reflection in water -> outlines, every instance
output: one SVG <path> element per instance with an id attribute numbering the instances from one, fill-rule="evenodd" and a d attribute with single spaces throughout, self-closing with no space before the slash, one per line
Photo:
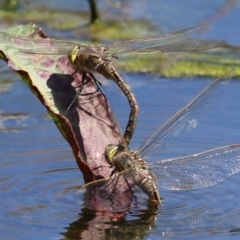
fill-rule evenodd
<path id="1" fill-rule="evenodd" d="M 7 114 L 1 114 L 0 112 L 0 131 L 5 132 L 16 132 L 22 130 L 24 126 L 28 129 L 34 122 L 34 121 L 37 122 L 37 120 L 32 118 L 28 118 L 30 117 L 26 115 L 21 113 Z"/>
<path id="2" fill-rule="evenodd" d="M 101 214 L 89 209 L 83 208 L 80 214 L 80 218 L 72 223 L 67 228 L 67 232 L 62 233 L 66 238 L 63 239 L 111 239 L 119 239 L 121 236 L 121 239 L 142 239 L 148 235 L 148 231 L 156 229 L 156 221 L 157 210 L 156 206 L 149 201 L 147 209 L 141 209 L 137 206 L 135 210 L 132 206 L 130 211 L 132 220 L 123 219 L 119 221 L 115 221 L 108 216 L 103 213 Z"/>
<path id="3" fill-rule="evenodd" d="M 183 210 L 184 206 L 175 206 L 175 209 L 157 209 L 156 206 L 149 202 L 148 203 L 143 201 L 141 204 L 134 202 L 129 211 L 128 216 L 119 221 L 115 221 L 105 214 L 84 208 L 81 211 L 79 219 L 71 223 L 66 228 L 67 231 L 62 233 L 65 237 L 61 240 L 74 239 L 144 239 L 151 234 L 151 239 L 159 239 L 159 237 L 175 237 L 177 240 L 179 237 L 190 238 L 194 235 L 202 236 L 219 234 L 220 233 L 236 233 L 240 230 L 235 227 L 240 225 L 240 210 L 229 212 L 215 208 L 211 208 L 206 206 L 198 206 L 198 208 L 193 209 Z"/>

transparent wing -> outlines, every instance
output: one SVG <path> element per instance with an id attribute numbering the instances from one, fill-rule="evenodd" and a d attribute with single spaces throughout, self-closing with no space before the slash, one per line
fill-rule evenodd
<path id="1" fill-rule="evenodd" d="M 185 29 L 175 32 L 167 34 L 164 34 L 157 36 L 133 39 L 125 41 L 116 42 L 105 46 L 106 50 L 113 52 L 112 57 L 117 58 L 123 57 L 130 54 L 149 53 L 172 52 L 185 52 L 200 51 L 223 46 L 227 46 L 227 42 L 222 40 L 205 40 L 187 39 L 191 33 L 197 30 L 202 29 L 208 25 L 201 25 L 199 26 Z M 117 48 L 121 48 L 121 51 L 117 50 Z"/>
<path id="2" fill-rule="evenodd" d="M 91 46 L 82 45 L 77 43 L 59 40 L 49 39 L 34 39 L 30 37 L 23 37 L 11 34 L 0 32 L 0 37 L 1 41 L 0 44 L 7 44 L 13 48 L 19 49 L 19 52 L 29 54 L 55 55 L 71 55 L 72 50 L 76 47 L 79 47 L 78 52 L 91 55 L 99 55 L 103 60 L 110 61 L 112 57 L 109 53 L 104 52 L 105 48 L 101 46 L 89 45 Z M 74 55 L 77 53 L 73 53 Z"/>
<path id="3" fill-rule="evenodd" d="M 138 151 L 143 159 L 149 159 L 157 155 L 174 144 L 198 126 L 202 118 L 212 107 L 214 103 L 219 96 L 221 92 L 229 81 L 230 80 L 234 70 L 216 79 L 201 92 L 189 103 L 164 123 L 157 128 L 144 142 Z"/>
<path id="4" fill-rule="evenodd" d="M 153 42 L 166 41 L 170 42 L 172 38 L 173 40 L 182 36 L 185 36 L 192 32 L 197 30 L 202 29 L 205 27 L 208 27 L 208 25 L 201 25 L 199 26 L 193 27 L 185 29 L 171 33 L 163 34 L 156 36 L 145 37 L 141 38 L 137 38 L 129 40 L 115 42 L 105 46 L 107 50 L 108 49 L 113 49 L 121 47 L 128 47 L 132 48 L 132 46 L 136 46 L 140 47 L 142 44 L 146 46 L 147 45 L 154 45 Z"/>
<path id="5" fill-rule="evenodd" d="M 30 53 L 42 53 L 55 54 L 64 55 L 69 53 L 74 47 L 78 46 L 80 45 L 76 43 L 59 40 L 47 39 L 34 39 L 30 37 L 23 37 L 12 34 L 9 34 L 4 32 L 0 32 L 0 36 L 1 42 L 0 44 L 7 44 L 12 47 L 18 48 Z"/>
<path id="6" fill-rule="evenodd" d="M 174 33 L 164 34 L 158 36 L 142 38 L 138 38 L 130 40 L 118 42 L 113 43 L 104 47 L 100 46 L 92 46 L 81 45 L 77 43 L 59 40 L 49 39 L 33 39 L 30 37 L 23 37 L 11 34 L 0 32 L 1 43 L 11 43 L 11 46 L 18 48 L 23 50 L 21 52 L 32 54 L 59 55 L 69 55 L 74 47 L 79 46 L 83 52 L 91 54 L 96 53 L 100 55 L 100 56 L 109 60 L 112 58 L 118 58 L 123 57 L 130 54 L 143 53 L 175 52 L 198 51 L 214 48 L 227 45 L 226 41 L 218 40 L 195 40 L 193 39 L 181 40 L 180 37 L 187 37 L 189 33 L 196 30 L 207 26 L 205 25 L 194 27 L 175 32 Z M 106 53 L 107 50 L 112 51 L 113 49 L 116 53 L 114 54 Z M 127 50 L 116 51 L 115 50 L 120 47 Z"/>
<path id="7" fill-rule="evenodd" d="M 156 44 L 151 46 L 132 49 L 111 55 L 115 58 L 118 58 L 123 57 L 130 54 L 138 54 L 155 53 L 170 52 L 168 53 L 187 52 L 202 51 L 215 48 L 227 46 L 228 45 L 226 41 L 220 40 L 203 40 L 191 39 L 188 39 L 184 40 L 179 40 L 175 42 L 166 43 L 160 44 Z"/>
<path id="8" fill-rule="evenodd" d="M 204 188 L 212 186 L 222 181 L 240 171 L 240 144 L 236 144 L 214 149 L 204 152 L 188 156 L 182 157 L 161 161 L 156 162 L 150 165 L 152 168 L 152 170 L 156 175 L 160 186 L 166 189 L 175 190 L 184 190 Z"/>

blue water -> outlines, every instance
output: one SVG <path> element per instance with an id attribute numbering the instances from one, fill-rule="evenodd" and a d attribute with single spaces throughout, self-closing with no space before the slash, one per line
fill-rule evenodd
<path id="1" fill-rule="evenodd" d="M 83 184 L 82 175 L 75 162 L 71 149 L 57 129 L 53 121 L 49 118 L 45 109 L 31 92 L 19 79 L 16 74 L 10 72 L 1 61 L 0 68 L 0 150 L 1 154 L 0 169 L 0 239 L 80 239 L 109 239 L 113 237 L 120 239 L 226 239 L 232 237 L 239 238 L 240 218 L 240 193 L 239 189 L 240 173 L 213 187 L 191 191 L 163 191 L 159 185 L 159 190 L 164 203 L 158 210 L 148 207 L 146 196 L 137 191 L 138 200 L 131 205 L 129 212 L 121 222 L 114 222 L 107 217 L 85 209 L 84 201 L 85 193 L 78 191 L 78 187 Z M 179 5 L 179 1 L 172 1 L 170 6 L 167 1 L 142 1 L 123 2 L 121 10 L 116 9 L 106 1 L 101 1 L 100 8 L 104 10 L 113 8 L 131 18 L 146 18 L 165 31 L 179 29 L 202 23 L 208 18 L 213 28 L 201 34 L 207 37 L 224 39 L 234 44 L 239 44 L 240 37 L 238 32 L 239 14 L 239 6 L 237 1 L 185 1 Z M 127 81 L 136 96 L 140 109 L 138 124 L 131 146 L 132 149 L 137 149 L 148 135 L 157 127 L 183 106 L 213 80 L 211 79 L 165 79 L 149 74 L 141 74 L 121 73 L 122 78 Z M 204 118 L 198 128 L 160 156 L 159 159 L 164 159 L 191 154 L 222 146 L 240 142 L 240 81 L 233 79 L 228 85 L 212 110 Z M 124 130 L 130 109 L 125 98 L 115 84 L 109 81 L 103 80 L 103 88 L 114 111 L 121 127 Z M 72 9 L 76 9 L 77 1 L 72 1 L 75 5 L 59 3 L 59 7 Z M 78 8 L 88 9 L 86 2 L 82 1 Z M 54 1 L 41 2 L 54 7 Z M 10 80 L 4 84 L 5 79 Z"/>
<path id="2" fill-rule="evenodd" d="M 65 229 L 71 222 L 76 231 L 80 228 L 74 221 L 95 226 L 95 230 L 101 227 L 110 229 L 116 237 L 125 229 L 130 229 L 133 235 L 137 233 L 131 226 L 139 223 L 144 211 L 148 212 L 147 207 L 146 197 L 137 192 L 139 196 L 138 203 L 131 206 L 129 214 L 125 218 L 127 222 L 112 223 L 105 217 L 94 217 L 89 220 L 81 210 L 84 205 L 84 193 L 78 191 L 78 187 L 83 184 L 83 180 L 74 160 L 71 150 L 47 115 L 45 110 L 23 83 L 19 81 L 15 75 L 10 74 L 15 81 L 9 90 L 1 95 L 0 107 L 3 114 L 10 114 L 22 113 L 21 117 L 9 118 L 1 121 L 1 161 L 0 165 L 1 171 L 0 185 L 1 191 L 1 235 L 7 237 L 4 239 L 17 239 L 17 235 L 24 239 L 60 239 L 60 233 L 69 232 Z M 162 191 L 159 185 L 160 193 L 163 199 L 163 207 L 157 211 L 157 215 L 144 215 L 143 232 L 149 236 L 144 239 L 156 239 L 160 236 L 172 236 L 177 238 L 181 236 L 198 237 L 215 234 L 222 237 L 230 230 L 240 226 L 240 214 L 239 189 L 240 173 L 218 185 L 210 188 L 192 191 Z M 208 79 L 179 80 L 158 78 L 149 74 L 122 74 L 127 82 L 131 83 L 132 89 L 136 95 L 140 108 L 140 113 L 137 129 L 131 147 L 136 149 L 147 136 L 159 125 L 190 100 L 212 80 Z M 239 101 L 240 81 L 232 80 L 226 88 L 212 110 L 204 119 L 198 128 L 171 149 L 163 154 L 160 158 L 165 158 L 190 154 L 233 143 L 240 143 L 240 135 L 238 131 L 240 123 L 240 110 Z M 126 100 L 114 83 L 108 82 L 104 89 L 120 123 L 124 128 L 129 109 Z M 116 232 L 116 227 L 121 229 L 120 233 Z M 106 230 L 103 234 L 111 234 Z"/>

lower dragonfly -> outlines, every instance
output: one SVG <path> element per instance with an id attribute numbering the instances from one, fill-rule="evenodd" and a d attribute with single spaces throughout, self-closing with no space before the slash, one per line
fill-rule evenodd
<path id="1" fill-rule="evenodd" d="M 100 86 L 92 73 L 96 72 L 102 75 L 107 79 L 114 80 L 127 98 L 131 109 L 128 121 L 124 135 L 124 139 L 127 145 L 130 143 L 136 126 L 138 114 L 138 106 L 134 95 L 127 84 L 121 78 L 112 62 L 112 59 L 118 59 L 130 54 L 155 53 L 159 53 L 170 52 L 174 53 L 181 52 L 192 52 L 227 46 L 227 42 L 220 40 L 201 40 L 188 38 L 184 39 L 190 33 L 206 26 L 202 25 L 170 33 L 151 37 L 139 38 L 117 42 L 104 46 L 100 46 L 92 45 L 88 46 L 66 41 L 49 39 L 34 39 L 30 37 L 23 37 L 7 33 L 0 32 L 0 36 L 1 42 L 5 42 L 20 49 L 21 52 L 29 54 L 56 55 L 68 55 L 70 62 L 77 68 L 72 75 L 79 71 L 82 71 L 82 83 L 78 90 L 76 95 L 68 106 L 67 110 L 69 110 L 77 97 L 81 92 L 86 79 L 87 73 L 93 79 L 99 88 Z M 121 50 L 116 49 L 121 48 Z"/>
<path id="2" fill-rule="evenodd" d="M 212 107 L 218 97 L 229 81 L 233 72 L 229 73 L 215 80 L 201 92 L 189 103 L 164 123 L 157 128 L 144 142 L 141 146 L 138 151 L 131 151 L 124 144 L 114 145 L 108 145 L 105 150 L 106 160 L 119 171 L 113 174 L 113 176 L 95 181 L 84 185 L 80 189 L 86 189 L 93 186 L 97 186 L 101 183 L 101 192 L 106 196 L 110 197 L 113 191 L 118 190 L 117 181 L 122 176 L 126 182 L 135 184 L 147 194 L 151 200 L 161 202 L 159 193 L 157 187 L 158 182 L 163 188 L 171 190 L 186 190 L 204 188 L 212 186 L 222 181 L 240 171 L 240 144 L 230 145 L 187 156 L 170 159 L 151 162 L 145 162 L 150 159 L 158 157 L 160 153 L 171 146 L 184 136 L 194 129 L 200 123 L 201 119 Z"/>

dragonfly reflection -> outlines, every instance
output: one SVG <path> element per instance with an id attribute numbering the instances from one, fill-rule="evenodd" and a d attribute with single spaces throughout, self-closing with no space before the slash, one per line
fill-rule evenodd
<path id="1" fill-rule="evenodd" d="M 127 98 L 131 109 L 128 123 L 127 124 L 124 136 L 125 142 L 128 145 L 133 135 L 136 125 L 138 114 L 138 106 L 135 98 L 129 87 L 123 80 L 118 73 L 112 62 L 112 59 L 117 59 L 132 54 L 148 53 L 177 52 L 187 52 L 200 51 L 225 46 L 228 44 L 224 41 L 220 40 L 208 40 L 186 39 L 181 39 L 186 36 L 191 32 L 203 27 L 205 26 L 198 26 L 167 34 L 163 34 L 158 36 L 141 38 L 118 42 L 113 43 L 109 45 L 103 46 L 90 45 L 88 46 L 66 41 L 45 39 L 33 39 L 30 37 L 22 37 L 2 32 L 0 32 L 1 41 L 5 41 L 16 46 L 21 49 L 21 52 L 32 54 L 63 55 L 67 55 L 70 61 L 76 68 L 75 74 L 78 71 L 82 71 L 82 83 L 76 95 L 66 110 L 69 110 L 75 100 L 82 90 L 87 75 L 88 73 L 98 86 L 99 88 L 99 84 L 92 73 L 97 72 L 101 74 L 106 78 L 115 81 Z"/>
<path id="2" fill-rule="evenodd" d="M 84 185 L 82 189 L 92 186 L 97 186 L 102 183 L 101 191 L 111 193 L 113 189 L 117 191 L 117 179 L 122 176 L 128 182 L 133 182 L 137 185 L 153 200 L 160 201 L 158 190 L 156 187 L 157 183 L 164 189 L 177 190 L 186 190 L 204 188 L 214 185 L 224 180 L 228 177 L 240 171 L 240 144 L 226 146 L 187 156 L 170 159 L 151 162 L 146 161 L 158 157 L 160 153 L 174 144 L 178 140 L 191 131 L 196 128 L 204 114 L 210 109 L 215 101 L 230 79 L 232 72 L 215 80 L 208 86 L 189 103 L 164 123 L 157 128 L 144 142 L 137 152 L 129 151 L 127 147 L 123 145 L 108 145 L 106 148 L 106 157 L 109 162 L 117 168 L 120 173 L 115 173 L 111 177 L 103 179 Z"/>

